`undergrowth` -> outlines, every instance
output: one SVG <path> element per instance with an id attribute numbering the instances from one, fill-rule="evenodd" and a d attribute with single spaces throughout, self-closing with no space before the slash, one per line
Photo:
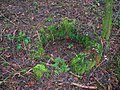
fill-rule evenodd
<path id="1" fill-rule="evenodd" d="M 37 47 L 37 49 L 32 51 L 32 52 L 31 56 L 35 59 L 38 59 L 43 57 L 45 53 L 44 49 L 44 45 L 52 41 L 55 41 L 56 39 L 60 40 L 61 39 L 70 39 L 78 42 L 82 44 L 83 44 L 84 48 L 85 48 L 85 52 L 79 53 L 76 57 L 72 59 L 70 64 L 66 64 L 63 59 L 59 58 L 57 58 L 53 60 L 53 64 L 50 65 L 53 67 L 54 67 L 54 71 L 56 74 L 63 73 L 69 71 L 68 65 L 69 66 L 73 67 L 70 69 L 76 74 L 81 75 L 85 73 L 85 72 L 89 72 L 93 67 L 101 61 L 103 49 L 101 43 L 98 42 L 101 41 L 97 39 L 99 38 L 92 38 L 87 34 L 83 34 L 85 35 L 80 34 L 80 32 L 76 27 L 75 22 L 76 24 L 76 20 L 72 20 L 67 18 L 62 19 L 62 21 L 57 23 L 52 23 L 52 20 L 54 20 L 50 18 L 49 22 L 51 22 L 51 25 L 46 26 L 42 27 L 39 31 L 39 34 L 38 39 L 39 39 L 37 43 L 38 43 L 36 47 Z M 67 48 L 72 48 L 72 43 L 71 45 Z"/>

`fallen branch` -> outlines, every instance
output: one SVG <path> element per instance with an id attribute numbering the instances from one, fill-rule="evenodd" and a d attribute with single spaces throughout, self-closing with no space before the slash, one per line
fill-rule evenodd
<path id="1" fill-rule="evenodd" d="M 70 84 L 81 88 L 88 89 L 97 90 L 97 87 L 95 86 L 87 86 L 82 84 L 72 83 Z"/>

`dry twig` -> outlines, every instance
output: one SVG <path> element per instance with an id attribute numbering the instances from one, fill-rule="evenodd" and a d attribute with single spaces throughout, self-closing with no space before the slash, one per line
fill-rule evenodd
<path id="1" fill-rule="evenodd" d="M 97 90 L 97 87 L 95 86 L 87 86 L 82 84 L 72 83 L 70 84 L 81 88 L 88 89 Z"/>
<path id="2" fill-rule="evenodd" d="M 71 74 L 78 78 L 82 78 L 82 76 L 77 75 L 70 71 L 70 75 Z"/>

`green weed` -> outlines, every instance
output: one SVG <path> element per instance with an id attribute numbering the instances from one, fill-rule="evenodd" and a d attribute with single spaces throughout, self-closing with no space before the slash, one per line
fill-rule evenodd
<path id="1" fill-rule="evenodd" d="M 80 53 L 72 60 L 71 61 L 72 71 L 76 74 L 81 75 L 86 72 L 87 72 L 93 68 L 95 66 L 96 62 L 96 61 L 90 58 L 89 60 L 87 57 L 89 54 L 84 53 Z"/>
<path id="2" fill-rule="evenodd" d="M 77 29 L 76 29 L 76 27 L 75 27 L 75 20 L 71 20 L 67 18 L 64 18 L 62 22 L 60 22 L 60 27 L 59 28 L 62 31 L 60 32 L 60 36 L 67 36 L 68 35 L 71 39 L 75 39 L 74 36 Z M 64 34 L 63 33 L 64 32 Z M 62 34 L 63 34 L 63 35 Z M 65 35 L 64 35 L 65 34 Z"/>
<path id="3" fill-rule="evenodd" d="M 69 70 L 68 66 L 64 61 L 64 60 L 60 58 L 56 58 L 54 61 L 54 64 L 51 65 L 55 68 L 54 72 L 57 74 L 67 72 Z"/>
<path id="4" fill-rule="evenodd" d="M 93 41 L 95 40 L 92 41 L 90 37 L 89 38 L 88 34 L 84 34 L 86 35 L 82 35 L 78 37 L 78 41 L 81 43 L 82 43 L 85 48 L 86 49 L 90 49 L 91 46 Z"/>
<path id="5" fill-rule="evenodd" d="M 18 36 L 17 34 L 15 38 L 17 41 L 18 42 L 24 41 L 27 45 L 30 41 L 30 37 L 28 37 L 24 34 L 26 33 L 21 32 L 19 32 Z"/>
<path id="6" fill-rule="evenodd" d="M 17 50 L 20 50 L 22 47 L 21 43 L 24 42 L 25 44 L 29 44 L 30 42 L 30 37 L 26 36 L 26 34 L 22 32 L 17 33 L 19 34 L 13 35 L 10 34 L 6 35 L 6 36 L 8 40 L 16 41 L 17 42 L 16 47 Z"/>
<path id="7" fill-rule="evenodd" d="M 92 48 L 94 48 L 96 52 L 96 53 L 98 56 L 98 61 L 99 63 L 101 59 L 103 54 L 103 48 L 102 44 L 97 42 L 93 42 L 92 44 Z"/>
<path id="8" fill-rule="evenodd" d="M 48 72 L 48 69 L 44 66 L 46 65 L 41 64 L 37 64 L 34 68 L 33 66 L 33 71 L 35 75 L 36 75 L 38 80 L 42 77 L 45 72 Z"/>
<path id="9" fill-rule="evenodd" d="M 39 47 L 38 45 L 37 50 L 32 50 L 31 53 L 31 58 L 36 59 L 42 58 L 44 54 L 44 48 L 40 46 Z"/>

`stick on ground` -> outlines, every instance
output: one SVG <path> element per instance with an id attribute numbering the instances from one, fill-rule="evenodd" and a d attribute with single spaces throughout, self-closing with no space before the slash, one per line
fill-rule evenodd
<path id="1" fill-rule="evenodd" d="M 88 89 L 97 90 L 97 87 L 95 86 L 87 86 L 82 84 L 72 83 L 70 84 L 81 88 Z"/>

